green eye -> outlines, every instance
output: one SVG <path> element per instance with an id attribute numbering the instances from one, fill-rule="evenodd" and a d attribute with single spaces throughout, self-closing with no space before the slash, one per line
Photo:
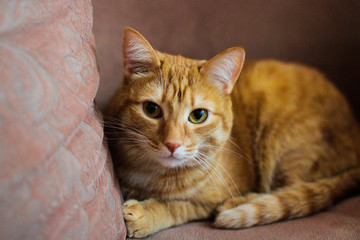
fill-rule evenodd
<path id="1" fill-rule="evenodd" d="M 160 107 L 156 104 L 148 101 L 143 103 L 143 110 L 148 117 L 153 118 L 158 118 L 162 117 L 162 111 Z"/>
<path id="2" fill-rule="evenodd" d="M 207 119 L 208 115 L 208 111 L 204 109 L 197 109 L 193 111 L 192 111 L 189 116 L 188 120 L 193 123 L 198 124 L 203 122 Z"/>

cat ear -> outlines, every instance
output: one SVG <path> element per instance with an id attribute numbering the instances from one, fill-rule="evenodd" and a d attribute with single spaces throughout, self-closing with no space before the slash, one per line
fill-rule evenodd
<path id="1" fill-rule="evenodd" d="M 124 67 L 125 75 L 127 76 L 142 75 L 146 74 L 154 68 L 160 66 L 160 62 L 154 50 L 149 43 L 140 33 L 135 30 L 131 28 L 125 28 L 123 35 L 123 45 Z"/>
<path id="2" fill-rule="evenodd" d="M 230 94 L 240 74 L 245 58 L 245 52 L 243 48 L 239 47 L 234 47 L 226 50 L 220 53 L 211 59 L 201 68 L 200 73 L 209 81 L 217 86 L 222 90 L 224 94 Z"/>

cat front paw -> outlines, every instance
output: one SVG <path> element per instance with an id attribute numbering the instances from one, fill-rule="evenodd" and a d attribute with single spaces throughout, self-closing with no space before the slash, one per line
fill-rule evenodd
<path id="1" fill-rule="evenodd" d="M 152 225 L 150 220 L 149 222 L 149 217 L 147 216 L 145 211 L 141 203 L 136 200 L 129 200 L 124 203 L 123 208 L 123 214 L 125 221 L 127 230 L 127 234 L 129 237 L 142 238 L 147 236 L 152 233 Z"/>

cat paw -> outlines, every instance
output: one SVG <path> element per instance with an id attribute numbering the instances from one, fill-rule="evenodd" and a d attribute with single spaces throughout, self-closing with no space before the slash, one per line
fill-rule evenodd
<path id="1" fill-rule="evenodd" d="M 219 213 L 216 218 L 214 222 L 213 221 L 213 226 L 216 228 L 233 228 L 238 229 L 242 227 L 242 218 L 241 213 L 239 213 L 233 209 L 228 209 L 230 210 L 225 210 Z"/>
<path id="2" fill-rule="evenodd" d="M 151 222 L 149 221 L 145 211 L 141 203 L 136 200 L 129 200 L 124 203 L 123 208 L 123 215 L 125 220 L 127 231 L 127 235 L 130 237 L 140 238 L 145 237 L 152 233 L 151 230 Z"/>
<path id="3" fill-rule="evenodd" d="M 238 229 L 245 228 L 265 223 L 266 222 L 262 222 L 262 217 L 264 213 L 261 212 L 261 205 L 255 205 L 251 203 L 244 203 L 228 210 L 224 210 L 217 215 L 215 220 L 212 226 L 219 228 L 223 228 Z"/>

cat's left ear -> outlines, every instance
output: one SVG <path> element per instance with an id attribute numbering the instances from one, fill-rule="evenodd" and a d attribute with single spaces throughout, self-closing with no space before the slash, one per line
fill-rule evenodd
<path id="1" fill-rule="evenodd" d="M 146 74 L 150 71 L 154 70 L 156 67 L 160 66 L 160 62 L 155 51 L 150 44 L 140 33 L 135 30 L 131 28 L 125 28 L 123 35 L 123 45 L 124 67 L 125 75 L 129 77 L 133 77 L 136 75 L 142 75 Z"/>
<path id="2" fill-rule="evenodd" d="M 245 58 L 245 50 L 240 47 L 234 47 L 226 50 L 220 53 L 211 59 L 201 68 L 200 73 L 209 81 L 217 86 L 222 90 L 224 94 L 230 94 L 240 74 Z"/>

